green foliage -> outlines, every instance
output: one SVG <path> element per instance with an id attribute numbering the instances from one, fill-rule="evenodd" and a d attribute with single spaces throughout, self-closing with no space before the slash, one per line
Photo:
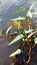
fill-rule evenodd
<path id="1" fill-rule="evenodd" d="M 24 31 L 23 29 L 22 34 L 20 34 L 15 38 L 11 41 L 12 42 L 7 45 L 10 45 L 22 39 L 23 40 L 24 38 L 24 41 L 28 42 L 28 38 L 26 32 L 25 34 L 25 29 Z"/>
<path id="2" fill-rule="evenodd" d="M 17 10 L 15 13 L 22 13 L 22 12 L 26 13 L 26 10 L 22 8 L 22 9 Z"/>
<path id="3" fill-rule="evenodd" d="M 12 42 L 7 45 L 10 45 L 22 39 L 23 37 L 24 39 L 24 35 L 23 34 L 19 34 L 16 38 L 15 37 L 13 41 L 12 39 Z"/>
<path id="4" fill-rule="evenodd" d="M 30 20 L 30 17 L 26 15 L 27 13 L 26 9 L 22 9 L 24 8 L 20 9 L 14 12 L 17 13 L 25 13 L 25 16 L 22 16 L 26 18 L 26 20 Z"/>
<path id="5" fill-rule="evenodd" d="M 35 44 L 37 44 L 37 38 L 36 36 L 34 40 Z"/>
<path id="6" fill-rule="evenodd" d="M 25 28 L 23 31 L 24 38 L 23 39 L 24 41 L 28 42 L 28 39 Z"/>
<path id="7" fill-rule="evenodd" d="M 26 20 L 30 20 L 30 17 L 28 16 L 26 16 Z"/>

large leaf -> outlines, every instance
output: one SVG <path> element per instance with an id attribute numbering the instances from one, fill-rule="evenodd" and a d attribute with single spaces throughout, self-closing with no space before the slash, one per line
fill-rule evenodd
<path id="1" fill-rule="evenodd" d="M 11 41 L 8 45 L 10 45 L 22 39 L 24 36 L 23 34 L 19 34 L 16 38 L 13 38 L 15 39 Z"/>
<path id="2" fill-rule="evenodd" d="M 34 40 L 35 44 L 37 44 L 37 36 Z"/>

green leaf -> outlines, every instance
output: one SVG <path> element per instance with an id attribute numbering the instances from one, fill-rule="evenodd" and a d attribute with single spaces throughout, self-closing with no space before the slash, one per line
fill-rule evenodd
<path id="1" fill-rule="evenodd" d="M 16 55 L 21 53 L 21 49 L 17 49 L 14 53 L 10 54 L 9 58 L 10 57 L 12 57 Z"/>
<path id="2" fill-rule="evenodd" d="M 30 20 L 30 17 L 28 16 L 26 16 L 26 20 Z"/>
<path id="3" fill-rule="evenodd" d="M 16 13 L 26 12 L 26 10 L 24 9 L 20 9 L 15 12 Z"/>
<path id="4" fill-rule="evenodd" d="M 9 35 L 10 33 L 10 31 L 12 27 L 11 25 L 6 31 L 6 35 Z"/>
<path id="5" fill-rule="evenodd" d="M 34 40 L 35 44 L 37 44 L 37 36 Z"/>
<path id="6" fill-rule="evenodd" d="M 16 38 L 13 38 L 15 39 L 11 41 L 8 45 L 10 45 L 22 39 L 24 36 L 23 34 L 19 34 Z"/>

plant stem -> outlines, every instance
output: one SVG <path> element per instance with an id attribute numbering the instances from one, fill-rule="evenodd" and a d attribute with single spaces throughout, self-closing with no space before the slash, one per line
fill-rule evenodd
<path id="1" fill-rule="evenodd" d="M 26 60 L 27 65 L 30 61 L 31 59 L 31 54 L 32 48 L 28 40 L 29 48 L 29 57 L 27 61 Z"/>

